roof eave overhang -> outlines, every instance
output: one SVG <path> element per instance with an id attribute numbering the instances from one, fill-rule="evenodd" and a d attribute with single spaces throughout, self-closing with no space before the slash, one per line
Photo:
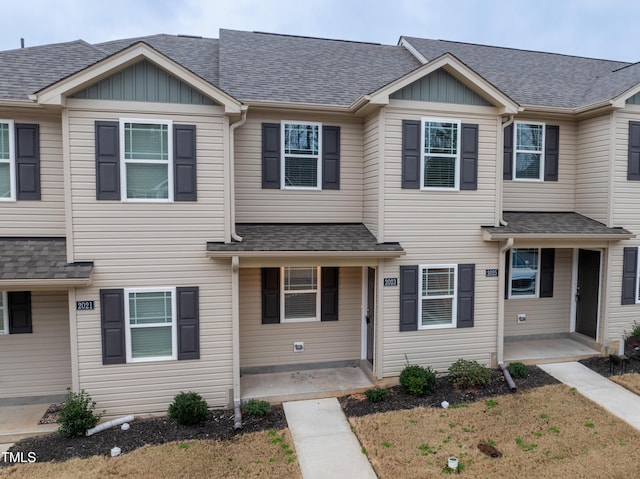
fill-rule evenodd
<path id="1" fill-rule="evenodd" d="M 91 277 L 87 278 L 75 278 L 53 279 L 4 279 L 0 280 L 0 289 L 13 290 L 25 288 L 44 289 L 52 290 L 55 289 L 77 287 L 83 287 L 91 285 L 92 281 Z"/>
<path id="2" fill-rule="evenodd" d="M 27 100 L 0 100 L 0 107 L 19 108 L 39 108 L 43 107 L 34 101 L 34 100 L 31 99 Z"/>
<path id="3" fill-rule="evenodd" d="M 204 95 L 212 99 L 223 106 L 226 114 L 239 114 L 241 110 L 241 103 L 237 100 L 171 59 L 144 43 L 137 43 L 128 48 L 90 66 L 29 96 L 40 105 L 65 105 L 66 97 L 108 76 L 121 69 L 145 59 L 155 64 L 159 67 L 174 74 L 190 86 Z"/>
<path id="4" fill-rule="evenodd" d="M 248 106 L 253 110 L 258 109 L 274 109 L 308 111 L 328 111 L 340 113 L 351 113 L 353 109 L 349 106 L 333 104 L 305 103 L 287 102 L 243 99 L 243 103 Z"/>
<path id="5" fill-rule="evenodd" d="M 483 229 L 482 234 L 483 240 L 488 241 L 504 241 L 512 238 L 516 241 L 527 241 L 531 240 L 544 242 L 553 241 L 568 241 L 572 242 L 589 241 L 598 241 L 615 242 L 635 238 L 636 234 L 630 233 L 600 234 L 596 233 L 592 234 L 586 234 L 546 233 L 520 233 L 498 232 L 493 232 Z"/>
<path id="6" fill-rule="evenodd" d="M 211 258 L 230 258 L 236 256 L 240 258 L 323 258 L 327 257 L 346 258 L 368 258 L 372 259 L 379 258 L 398 258 L 406 254 L 404 250 L 400 251 L 332 251 L 328 250 L 322 251 L 275 251 L 271 250 L 251 251 L 239 251 L 228 250 L 224 251 L 207 251 L 206 255 Z"/>

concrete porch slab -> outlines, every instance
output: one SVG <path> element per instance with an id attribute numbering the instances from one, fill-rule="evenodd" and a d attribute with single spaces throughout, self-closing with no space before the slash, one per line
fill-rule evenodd
<path id="1" fill-rule="evenodd" d="M 50 404 L 39 404 L 0 406 L 0 443 L 11 443 L 16 442 L 23 438 L 40 435 L 56 431 L 58 428 L 58 424 L 50 424 L 38 425 L 38 423 L 48 408 Z"/>
<path id="2" fill-rule="evenodd" d="M 541 364 L 570 361 L 574 361 L 600 355 L 600 351 L 596 350 L 581 342 L 568 338 L 558 338 L 554 339 L 544 339 L 505 341 L 504 346 L 504 360 L 506 363 L 518 361 L 528 364 Z"/>

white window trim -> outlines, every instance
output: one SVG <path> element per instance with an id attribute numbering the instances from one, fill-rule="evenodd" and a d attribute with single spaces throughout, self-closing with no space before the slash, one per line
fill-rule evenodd
<path id="1" fill-rule="evenodd" d="M 282 190 L 297 190 L 318 191 L 322 190 L 322 156 L 323 148 L 322 123 L 317 122 L 282 120 L 281 123 L 281 136 L 280 140 L 281 156 L 281 175 L 280 182 Z M 285 175 L 285 164 L 287 155 L 285 153 L 285 124 L 294 125 L 310 125 L 318 127 L 318 154 L 316 159 L 317 163 L 317 182 L 316 187 L 286 186 Z M 312 158 L 317 155 L 304 155 Z"/>
<path id="2" fill-rule="evenodd" d="M 541 273 L 540 269 L 541 255 L 541 248 L 530 248 L 511 248 L 509 256 L 510 265 L 509 263 L 508 295 L 508 299 L 512 299 L 516 300 L 521 299 L 535 299 L 539 298 L 540 282 L 540 277 Z M 512 295 L 512 276 L 514 268 L 513 267 L 513 251 L 517 250 L 520 249 L 533 249 L 537 250 L 538 261 L 536 275 L 535 294 L 531 295 Z"/>
<path id="3" fill-rule="evenodd" d="M 174 201 L 174 180 L 173 176 L 174 166 L 173 133 L 173 122 L 169 120 L 120 118 L 119 123 L 119 132 L 120 166 L 121 198 L 121 202 L 154 202 L 165 203 Z M 158 160 L 125 160 L 125 123 L 135 123 L 167 125 L 167 135 L 168 161 Z M 168 172 L 168 186 L 168 198 L 127 198 L 126 164 L 131 163 L 133 164 L 142 162 L 145 164 L 167 164 Z"/>
<path id="4" fill-rule="evenodd" d="M 285 293 L 285 267 L 280 267 L 280 323 L 287 323 L 316 322 L 321 320 L 321 267 L 317 266 L 302 266 L 309 268 L 316 268 L 316 290 L 296 290 L 289 293 Z M 312 293 L 316 292 L 316 316 L 313 318 L 285 318 L 285 298 L 286 294 L 307 293 Z"/>
<path id="5" fill-rule="evenodd" d="M 636 276 L 635 301 L 636 304 L 640 304 L 640 247 L 638 247 L 637 250 L 637 255 Z M 602 264 L 601 267 L 602 269 Z"/>
<path id="6" fill-rule="evenodd" d="M 10 197 L 0 197 L 0 201 L 7 202 L 16 202 L 16 184 L 15 161 L 15 126 L 13 120 L 0 119 L 0 123 L 8 125 L 9 135 L 9 159 L 7 160 L 0 159 L 0 163 L 8 163 L 9 165 Z"/>
<path id="7" fill-rule="evenodd" d="M 461 121 L 459 120 L 442 118 L 422 118 L 421 121 L 420 146 L 420 189 L 424 191 L 459 191 L 460 187 L 460 179 L 461 125 Z M 429 187 L 425 186 L 424 178 L 425 158 L 425 123 L 438 123 L 449 123 L 457 125 L 457 138 L 456 142 L 457 146 L 457 151 L 455 155 L 451 154 L 443 154 L 431 155 L 435 156 L 455 158 L 455 172 L 454 187 Z"/>
<path id="8" fill-rule="evenodd" d="M 0 297 L 3 303 L 0 305 L 0 309 L 2 313 L 4 327 L 0 331 L 0 335 L 9 335 L 9 328 L 8 307 L 7 298 L 8 296 L 6 291 L 0 291 Z"/>
<path id="9" fill-rule="evenodd" d="M 131 363 L 159 361 L 177 360 L 178 356 L 177 351 L 177 311 L 176 288 L 172 287 L 158 288 L 151 287 L 149 288 L 136 288 L 124 289 L 124 296 L 125 328 L 126 362 Z M 139 327 L 144 328 L 156 327 L 153 325 L 130 325 L 129 293 L 147 293 L 149 292 L 171 292 L 171 300 L 172 320 L 171 324 L 172 330 L 172 356 L 167 356 L 140 358 L 132 358 L 131 329 Z M 170 323 L 164 323 L 156 325 L 159 327 L 168 325 Z"/>
<path id="10" fill-rule="evenodd" d="M 418 316 L 417 320 L 418 324 L 418 330 L 437 329 L 457 328 L 457 307 L 458 285 L 458 264 L 427 264 L 425 265 L 420 265 L 418 273 L 418 286 L 419 290 L 418 295 L 419 297 Z M 453 268 L 454 272 L 454 276 L 453 295 L 423 295 L 422 279 L 424 270 L 436 269 L 439 268 Z M 432 325 L 422 325 L 422 307 L 424 299 L 446 299 L 448 298 L 452 298 L 452 316 L 450 324 Z"/>
<path id="11" fill-rule="evenodd" d="M 542 122 L 528 121 L 514 121 L 513 136 L 513 145 L 512 172 L 513 170 L 512 179 L 514 181 L 529 182 L 544 182 L 544 177 L 545 159 L 546 123 Z M 541 151 L 527 150 L 517 150 L 517 125 L 522 125 L 538 125 L 543 126 Z M 517 162 L 517 153 L 540 153 L 540 163 L 539 176 L 537 179 L 533 178 L 517 178 L 517 170 L 516 166 Z"/>

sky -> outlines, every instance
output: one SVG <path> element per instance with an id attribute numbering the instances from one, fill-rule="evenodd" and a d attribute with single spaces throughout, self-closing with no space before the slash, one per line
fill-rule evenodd
<path id="1" fill-rule="evenodd" d="M 482 44 L 632 62 L 640 61 L 638 42 L 640 2 L 635 0 L 278 0 L 2 0 L 2 27 L 0 31 L 0 51 L 18 48 L 23 37 L 26 47 L 82 39 L 90 43 L 162 33 L 192 35 L 217 38 L 220 28 L 371 42 L 395 45 L 402 35 Z"/>

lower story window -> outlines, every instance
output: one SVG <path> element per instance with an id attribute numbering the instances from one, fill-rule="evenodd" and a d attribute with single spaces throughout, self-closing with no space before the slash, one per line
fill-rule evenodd
<path id="1" fill-rule="evenodd" d="M 509 298 L 534 298 L 538 297 L 539 285 L 539 264 L 540 250 L 536 248 L 521 248 L 517 249 L 513 249 L 511 254 L 510 277 L 509 283 L 510 285 Z"/>
<path id="2" fill-rule="evenodd" d="M 0 291 L 0 334 L 8 334 L 8 316 L 6 312 L 6 303 L 7 305 L 6 297 L 6 293 L 1 291 Z"/>
<path id="3" fill-rule="evenodd" d="M 320 267 L 283 267 L 281 276 L 283 281 L 282 292 L 282 322 L 311 321 L 320 319 L 319 285 Z"/>
<path id="4" fill-rule="evenodd" d="M 164 359 L 177 359 L 176 309 L 175 294 L 175 288 L 165 289 L 136 289 L 126 290 L 125 313 L 127 340 L 127 361 L 140 361 Z"/>
<path id="5" fill-rule="evenodd" d="M 457 280 L 457 265 L 426 265 L 420 267 L 420 288 L 419 323 L 420 329 L 444 327 L 456 327 L 456 302 Z"/>

